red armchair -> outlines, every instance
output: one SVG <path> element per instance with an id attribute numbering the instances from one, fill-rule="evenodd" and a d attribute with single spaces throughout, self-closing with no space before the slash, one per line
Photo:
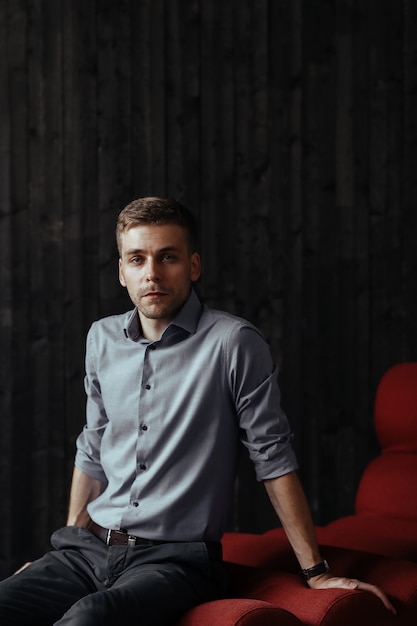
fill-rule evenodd
<path id="1" fill-rule="evenodd" d="M 392 616 L 377 598 L 364 592 L 343 590 L 328 590 L 314 591 L 307 588 L 298 573 L 298 565 L 282 529 L 275 529 L 260 535 L 227 532 L 223 539 L 224 557 L 230 572 L 231 586 L 231 598 L 201 605 L 186 613 L 176 626 L 323 626 L 391 626 L 415 626 L 417 622 L 417 363 L 405 363 L 393 367 L 382 378 L 377 391 L 375 406 L 375 427 L 382 453 L 365 470 L 358 489 L 354 515 L 345 517 L 317 530 L 323 557 L 329 561 L 334 574 L 360 578 L 383 588 L 398 611 L 397 616 Z"/>
<path id="2" fill-rule="evenodd" d="M 328 559 L 335 574 L 360 578 L 381 586 L 390 598 L 398 613 L 394 617 L 386 610 L 378 598 L 366 592 L 336 589 L 322 590 L 310 590 L 299 576 L 296 560 L 285 536 L 279 528 L 260 535 L 240 533 L 226 533 L 223 542 L 225 559 L 229 570 L 231 583 L 230 598 L 200 605 L 185 614 L 175 626 L 369 626 L 375 624 L 379 626 L 415 626 L 417 622 L 417 563 L 335 547 L 322 547 L 323 556 Z"/>
<path id="3" fill-rule="evenodd" d="M 325 544 L 356 549 L 394 557 L 417 561 L 417 362 L 398 364 L 389 369 L 380 381 L 376 394 L 374 414 L 375 429 L 381 449 L 380 455 L 370 463 L 364 472 L 357 491 L 354 515 L 343 517 L 317 530 L 319 540 Z"/>

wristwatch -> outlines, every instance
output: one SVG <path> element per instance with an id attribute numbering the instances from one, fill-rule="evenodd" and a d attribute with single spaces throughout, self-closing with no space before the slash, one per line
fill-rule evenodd
<path id="1" fill-rule="evenodd" d="M 302 569 L 301 572 L 305 580 L 307 581 L 316 576 L 329 572 L 330 570 L 329 566 L 326 560 L 323 561 L 316 565 L 306 569 Z"/>

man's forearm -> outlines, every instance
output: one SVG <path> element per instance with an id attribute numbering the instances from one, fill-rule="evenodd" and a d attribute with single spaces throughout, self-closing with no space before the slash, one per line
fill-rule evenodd
<path id="1" fill-rule="evenodd" d="M 264 481 L 265 487 L 277 514 L 282 524 L 300 565 L 304 569 L 315 565 L 321 561 L 318 545 L 309 506 L 297 474 L 292 472 L 278 478 Z"/>
<path id="2" fill-rule="evenodd" d="M 76 526 L 87 527 L 90 520 L 87 510 L 87 505 L 98 497 L 104 489 L 104 485 L 98 480 L 94 479 L 75 467 L 74 469 L 71 488 L 69 509 L 67 523 L 68 526 Z"/>

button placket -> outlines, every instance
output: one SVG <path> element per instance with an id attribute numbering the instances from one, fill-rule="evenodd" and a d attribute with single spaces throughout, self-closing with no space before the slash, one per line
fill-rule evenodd
<path id="1" fill-rule="evenodd" d="M 153 354 L 156 348 L 155 344 L 149 344 L 146 348 L 143 360 L 142 378 L 140 388 L 140 413 L 141 417 L 147 420 L 152 418 L 152 414 L 148 413 L 152 410 L 153 394 L 148 392 L 153 391 L 154 367 L 154 359 Z M 148 469 L 149 465 L 148 460 L 149 447 L 153 438 L 149 439 L 148 430 L 150 429 L 150 425 L 141 420 L 139 427 L 140 438 L 138 436 L 137 450 L 136 483 L 132 495 L 131 506 L 138 507 L 140 497 L 141 489 L 145 480 L 145 473 Z"/>

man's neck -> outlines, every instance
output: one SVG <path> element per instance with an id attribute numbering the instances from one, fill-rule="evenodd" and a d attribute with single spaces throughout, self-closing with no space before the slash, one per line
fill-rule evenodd
<path id="1" fill-rule="evenodd" d="M 161 337 L 163 333 L 169 325 L 170 321 L 165 320 L 154 319 L 150 319 L 143 316 L 139 312 L 139 317 L 141 324 L 142 334 L 144 338 L 150 341 L 158 341 Z"/>

